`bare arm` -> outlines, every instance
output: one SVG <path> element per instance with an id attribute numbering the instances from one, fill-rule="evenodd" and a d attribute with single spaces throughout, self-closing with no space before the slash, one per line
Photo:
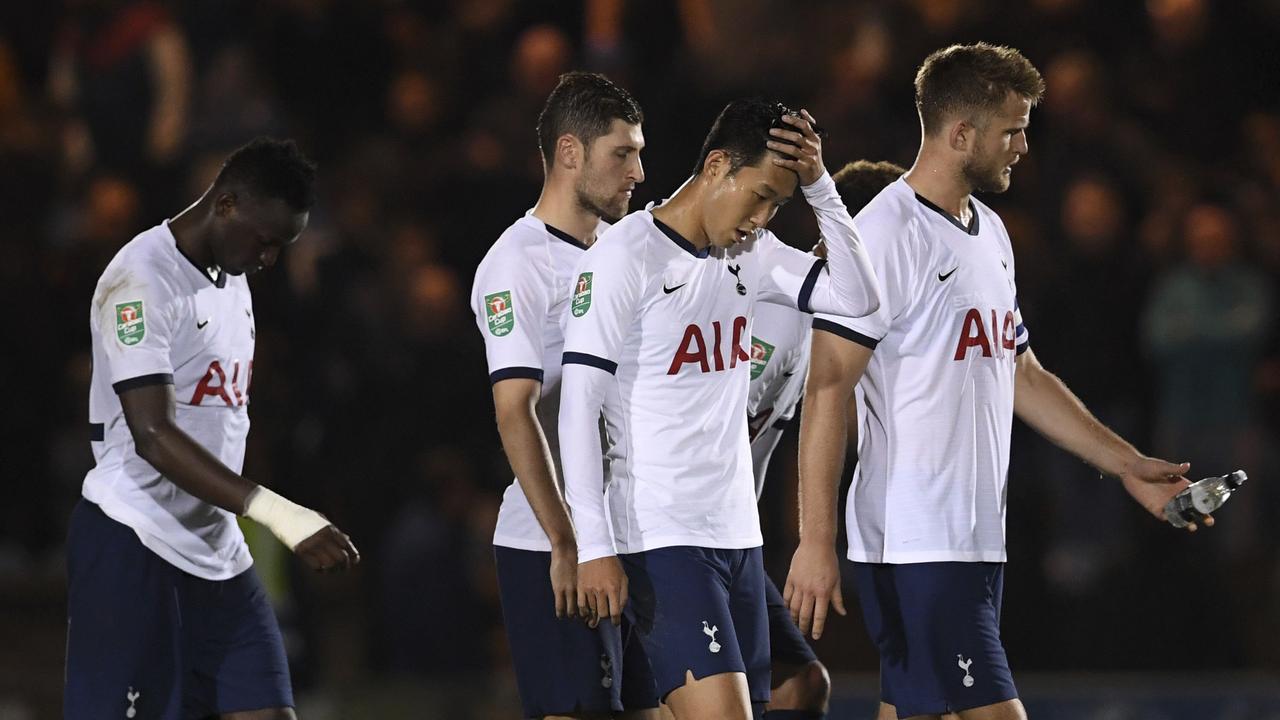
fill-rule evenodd
<path id="1" fill-rule="evenodd" d="M 551 576 L 558 617 L 577 613 L 576 592 L 577 547 L 568 509 L 557 481 L 553 459 L 536 411 L 536 406 L 541 390 L 540 381 L 524 378 L 509 378 L 495 383 L 492 388 L 498 428 L 504 449 L 521 488 L 542 528 L 552 545 L 552 561 Z"/>
<path id="2" fill-rule="evenodd" d="M 1153 515 L 1163 520 L 1163 506 L 1189 483 L 1183 476 L 1189 469 L 1189 463 L 1176 464 L 1145 456 L 1098 420 L 1058 377 L 1049 372 L 1040 364 L 1033 351 L 1028 348 L 1016 360 L 1014 410 L 1017 416 L 1050 441 L 1107 475 L 1119 477 L 1126 490 Z M 1205 518 L 1205 525 L 1212 525 L 1212 518 Z"/>
<path id="3" fill-rule="evenodd" d="M 187 434 L 175 422 L 175 402 L 172 384 L 153 384 L 126 390 L 119 395 L 126 421 L 133 437 L 138 455 L 178 487 L 199 499 L 238 515 L 246 515 L 268 527 L 314 570 L 344 569 L 359 561 L 360 556 L 348 537 L 317 513 L 292 503 L 235 473 Z M 252 509 L 260 496 L 265 512 L 256 512 Z"/>
<path id="4" fill-rule="evenodd" d="M 784 598 L 802 632 L 811 632 L 815 640 L 822 635 L 829 601 L 840 614 L 845 614 L 839 583 L 839 568 L 835 550 L 838 488 L 845 458 L 849 404 L 855 387 L 865 371 L 872 354 L 870 349 L 827 332 L 815 330 L 812 335 L 811 358 L 801 419 L 799 473 L 800 539 L 785 587 Z"/>

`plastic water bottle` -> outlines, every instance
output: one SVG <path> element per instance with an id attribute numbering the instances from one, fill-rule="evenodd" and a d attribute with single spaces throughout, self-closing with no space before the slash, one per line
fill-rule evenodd
<path id="1" fill-rule="evenodd" d="M 1223 505 L 1233 492 L 1241 486 L 1248 478 L 1244 470 L 1238 470 L 1227 475 L 1202 479 L 1190 485 L 1171 499 L 1165 507 L 1164 514 L 1167 521 L 1174 526 L 1180 528 L 1185 527 L 1190 523 L 1201 520 L 1202 516 L 1210 514 Z"/>

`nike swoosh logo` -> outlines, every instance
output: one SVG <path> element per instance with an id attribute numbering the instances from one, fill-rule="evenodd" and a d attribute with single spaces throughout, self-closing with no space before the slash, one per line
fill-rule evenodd
<path id="1" fill-rule="evenodd" d="M 663 290 L 665 294 L 669 294 L 678 290 L 686 285 L 688 283 L 683 283 L 685 284 L 678 285 L 674 287 L 669 288 L 664 285 Z"/>
<path id="2" fill-rule="evenodd" d="M 950 277 L 958 270 L 958 266 L 945 274 L 938 274 L 938 281 L 942 282 L 946 281 Z"/>
<path id="3" fill-rule="evenodd" d="M 199 330 L 204 328 L 210 321 L 210 319 L 207 319 L 202 322 L 198 321 L 197 324 L 197 329 Z"/>

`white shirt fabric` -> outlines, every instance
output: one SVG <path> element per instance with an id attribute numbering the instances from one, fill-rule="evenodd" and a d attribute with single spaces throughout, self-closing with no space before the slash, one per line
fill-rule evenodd
<path id="1" fill-rule="evenodd" d="M 506 230 L 485 255 L 476 272 L 471 295 L 471 306 L 484 341 L 491 384 L 509 378 L 529 378 L 542 382 L 536 413 L 550 449 L 557 476 L 561 478 L 558 427 L 563 329 L 576 265 L 587 248 L 571 236 L 545 224 L 529 212 Z M 551 545 L 516 479 L 504 491 L 493 541 L 495 545 L 517 549 L 550 552 Z M 609 226 L 602 222 L 597 229 L 597 236 Z"/>
<path id="2" fill-rule="evenodd" d="M 872 563 L 915 563 L 940 561 L 1001 562 L 1005 560 L 1005 513 L 1016 355 L 1027 349 L 1028 337 L 1017 305 L 1014 260 L 1010 239 L 997 214 L 974 199 L 970 228 L 916 194 L 903 178 L 889 185 L 857 215 L 856 222 L 882 285 L 882 302 L 876 313 L 857 319 L 821 316 L 814 319 L 814 329 L 833 332 L 875 350 L 861 382 L 859 461 L 846 507 L 850 560 Z"/>
<path id="3" fill-rule="evenodd" d="M 752 327 L 751 368 L 747 408 L 751 450 L 757 500 L 762 493 L 769 461 L 788 423 L 792 419 L 803 394 L 809 360 L 812 317 L 795 309 L 771 303 L 756 304 Z"/>
<path id="4" fill-rule="evenodd" d="M 91 444 L 96 464 L 83 481 L 82 496 L 99 505 L 105 514 L 135 530 L 142 544 L 179 569 L 204 579 L 223 580 L 236 576 L 253 564 L 235 515 L 182 491 L 138 455 L 117 394 L 138 385 L 170 383 L 174 386 L 176 425 L 235 473 L 241 472 L 250 423 L 248 409 L 255 335 L 251 296 L 245 277 L 220 274 L 217 282 L 180 252 L 166 222 L 138 235 L 118 252 L 98 280 L 89 315 L 93 360 L 89 414 L 96 438 Z"/>
<path id="5" fill-rule="evenodd" d="M 748 351 L 757 300 L 855 316 L 869 313 L 878 305 L 878 288 L 855 229 L 828 175 L 803 190 L 830 245 L 829 264 L 793 248 L 763 229 L 734 248 L 697 251 L 691 243 L 657 221 L 648 210 L 631 214 L 610 229 L 581 257 L 566 326 L 560 433 L 566 493 L 578 534 L 580 561 L 677 545 L 734 549 L 761 546 L 747 427 L 747 404 L 751 364 Z M 594 429 L 603 408 L 607 437 L 608 487 L 606 492 Z"/>

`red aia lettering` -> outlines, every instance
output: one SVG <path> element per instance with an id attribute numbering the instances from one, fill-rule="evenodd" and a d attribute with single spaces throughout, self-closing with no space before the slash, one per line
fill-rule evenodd
<path id="1" fill-rule="evenodd" d="M 1001 336 L 1001 343 L 1003 348 L 1009 350 L 1014 350 L 1016 346 L 1016 325 L 1014 315 L 1012 311 L 1007 311 L 1005 315 Z"/>
<path id="2" fill-rule="evenodd" d="M 247 400 L 252 374 L 252 360 L 247 364 L 244 390 L 242 392 L 239 386 L 240 360 L 234 360 L 232 377 L 229 385 L 224 371 L 218 359 L 211 362 L 204 376 L 197 385 L 190 402 L 191 405 L 201 405 L 204 398 L 209 397 L 218 397 L 229 407 L 243 406 Z"/>
<path id="3" fill-rule="evenodd" d="M 969 309 L 966 314 L 955 355 L 953 359 L 959 361 L 965 359 L 968 349 L 972 347 L 980 347 L 984 357 L 992 357 L 992 349 L 984 327 L 983 319 L 977 309 Z"/>
<path id="4" fill-rule="evenodd" d="M 677 374 L 684 364 L 697 364 L 703 373 L 711 372 L 714 363 L 714 371 L 725 371 L 724 355 L 721 347 L 723 336 L 722 327 L 720 321 L 713 321 L 712 326 L 713 344 L 710 357 L 702 330 L 695 323 L 687 326 L 681 343 L 669 367 L 667 375 Z M 749 356 L 742 346 L 742 339 L 746 332 L 747 324 L 745 317 L 739 316 L 734 319 L 732 347 L 729 351 L 729 369 L 735 368 L 739 361 L 749 361 Z"/>

